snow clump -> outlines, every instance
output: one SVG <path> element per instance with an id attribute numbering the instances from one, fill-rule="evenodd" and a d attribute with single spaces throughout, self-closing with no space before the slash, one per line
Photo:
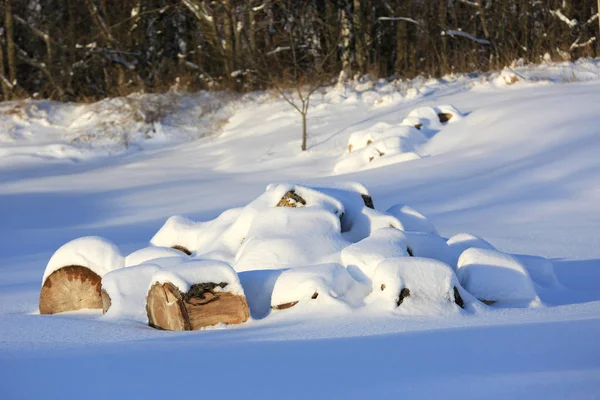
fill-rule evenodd
<path id="1" fill-rule="evenodd" d="M 466 290 L 485 303 L 523 304 L 528 305 L 538 298 L 527 270 L 523 265 L 513 257 L 495 250 L 471 248 L 462 253 L 458 261 L 457 274 L 461 283 Z"/>
<path id="2" fill-rule="evenodd" d="M 53 255 L 49 261 L 44 272 L 42 283 L 43 284 L 48 276 L 63 267 L 70 266 L 82 266 L 87 268 L 101 277 L 107 273 L 113 270 L 119 269 L 124 267 L 125 261 L 118 248 L 115 244 L 106 239 L 95 236 L 77 238 L 69 242 L 60 247 Z"/>

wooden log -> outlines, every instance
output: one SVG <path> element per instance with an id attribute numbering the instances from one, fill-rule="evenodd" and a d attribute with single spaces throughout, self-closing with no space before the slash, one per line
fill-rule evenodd
<path id="1" fill-rule="evenodd" d="M 438 116 L 440 123 L 446 123 L 452 119 L 453 118 L 453 114 L 449 113 L 439 113 Z"/>
<path id="2" fill-rule="evenodd" d="M 291 207 L 293 208 L 306 206 L 306 201 L 302 197 L 295 193 L 296 192 L 292 190 L 285 193 L 285 194 L 278 203 L 276 207 Z"/>
<path id="3" fill-rule="evenodd" d="M 170 247 L 176 250 L 180 251 L 189 256 L 190 255 L 193 253 L 190 250 L 183 246 L 179 245 L 175 245 Z"/>
<path id="4" fill-rule="evenodd" d="M 148 292 L 146 304 L 149 325 L 157 329 L 172 330 L 195 330 L 220 323 L 229 324 L 241 324 L 249 319 L 249 310 L 245 297 L 227 292 L 215 291 L 217 287 L 225 288 L 228 283 L 202 283 L 193 285 L 187 293 L 182 293 L 173 283 L 155 283 Z"/>
<path id="5" fill-rule="evenodd" d="M 61 268 L 50 274 L 44 282 L 40 294 L 40 301 L 39 308 L 41 314 L 51 314 L 74 310 L 89 308 L 94 309 L 103 309 L 101 294 L 101 277 L 87 267 L 76 265 L 69 265 Z"/>
<path id="6" fill-rule="evenodd" d="M 361 196 L 366 207 L 373 209 L 374 209 L 374 204 L 372 198 L 369 194 L 361 194 Z"/>
<path id="7" fill-rule="evenodd" d="M 273 306 L 272 307 L 273 310 L 282 310 L 287 309 L 293 307 L 300 302 L 298 301 L 293 301 L 291 302 L 285 303 Z M 311 299 L 317 299 L 319 295 L 318 292 L 314 292 L 312 296 L 311 295 Z"/>

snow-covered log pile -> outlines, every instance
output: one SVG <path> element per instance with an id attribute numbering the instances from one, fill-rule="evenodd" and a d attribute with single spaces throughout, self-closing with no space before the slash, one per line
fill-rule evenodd
<path id="1" fill-rule="evenodd" d="M 102 308 L 106 318 L 125 318 L 143 322 L 160 329 L 191 330 L 219 324 L 241 324 L 253 316 L 260 317 L 290 309 L 340 307 L 350 310 L 360 308 L 391 310 L 400 314 L 444 314 L 482 311 L 487 306 L 529 306 L 541 304 L 536 293 L 536 286 L 551 287 L 557 284 L 550 261 L 538 257 L 505 255 L 483 239 L 464 233 L 445 239 L 425 216 L 409 206 L 398 204 L 385 211 L 376 211 L 371 194 L 358 182 L 326 187 L 313 187 L 291 184 L 270 184 L 264 193 L 244 207 L 226 211 L 212 221 L 196 222 L 180 216 L 170 217 L 151 240 L 151 245 L 123 257 L 115 245 L 103 239 L 93 237 L 77 239 L 61 247 L 51 259 L 45 272 L 40 300 L 40 313 L 51 313 L 87 308 Z"/>
<path id="2" fill-rule="evenodd" d="M 421 158 L 418 149 L 447 124 L 459 121 L 463 118 L 463 114 L 452 105 L 441 105 L 436 107 L 420 107 L 412 110 L 404 120 L 399 125 L 392 125 L 382 122 L 377 123 L 368 129 L 354 132 L 349 139 L 346 153 L 339 159 L 334 168 L 334 174 L 340 174 L 380 167 L 392 164 Z"/>

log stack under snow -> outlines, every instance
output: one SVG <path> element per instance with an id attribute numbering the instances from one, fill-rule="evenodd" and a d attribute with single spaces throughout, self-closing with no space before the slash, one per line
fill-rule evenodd
<path id="1" fill-rule="evenodd" d="M 501 253 L 484 240 L 470 234 L 460 234 L 448 239 L 440 237 L 433 224 L 423 215 L 407 205 L 396 205 L 383 212 L 375 209 L 370 193 L 360 184 L 351 183 L 326 187 L 312 187 L 289 184 L 270 185 L 264 193 L 245 207 L 228 210 L 212 221 L 196 222 L 180 216 L 171 217 L 152 239 L 150 246 L 123 257 L 115 245 L 104 239 L 93 237 L 77 239 L 62 246 L 53 256 L 47 266 L 40 295 L 40 313 L 48 314 L 87 308 L 102 309 L 107 319 L 118 318 L 144 322 L 155 328 L 170 330 L 195 330 L 220 324 L 240 324 L 249 321 L 251 314 L 261 318 L 269 313 L 310 307 L 379 308 L 389 309 L 400 314 L 438 314 L 476 312 L 487 304 L 498 306 L 525 306 L 539 303 L 535 290 L 537 284 L 547 287 L 557 286 L 550 261 L 536 257 L 512 256 Z"/>
<path id="2" fill-rule="evenodd" d="M 402 122 L 394 125 L 382 122 L 377 123 L 369 128 L 352 133 L 349 138 L 346 152 L 340 157 L 334 168 L 334 174 L 340 174 L 378 167 L 421 158 L 420 149 L 428 140 L 448 124 L 458 122 L 463 118 L 463 114 L 452 105 L 442 105 L 435 107 L 420 107 L 412 110 Z"/>

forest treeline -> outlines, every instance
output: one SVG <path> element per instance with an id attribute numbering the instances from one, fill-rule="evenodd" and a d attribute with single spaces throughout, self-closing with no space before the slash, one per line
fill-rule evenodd
<path id="1" fill-rule="evenodd" d="M 454 72 L 484 71 L 501 68 L 517 58 L 537 63 L 545 54 L 563 60 L 597 56 L 600 49 L 596 39 L 599 35 L 598 0 L 246 0 L 205 1 L 201 0 L 0 0 L 1 14 L 0 78 L 3 100 L 28 97 L 86 101 L 128 94 L 135 91 L 162 92 L 176 87 L 182 90 L 225 89 L 244 91 L 267 87 L 272 84 L 283 85 L 323 78 L 349 77 L 367 73 L 381 77 L 439 76 Z"/>

